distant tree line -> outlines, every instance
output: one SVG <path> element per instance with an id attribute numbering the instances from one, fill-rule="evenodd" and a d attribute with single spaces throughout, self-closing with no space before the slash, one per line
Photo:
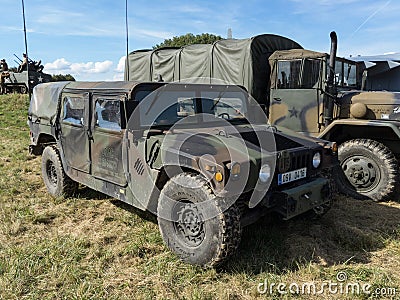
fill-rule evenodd
<path id="1" fill-rule="evenodd" d="M 57 75 L 52 75 L 52 81 L 76 81 L 74 77 L 72 75 L 68 74 L 64 75 L 63 74 L 59 74 Z"/>
<path id="2" fill-rule="evenodd" d="M 187 34 L 179 36 L 176 36 L 171 39 L 166 39 L 160 44 L 154 46 L 153 49 L 156 49 L 164 47 L 181 47 L 186 45 L 197 44 L 210 44 L 214 43 L 214 42 L 222 39 L 222 37 L 217 35 L 206 33 L 195 35 L 191 33 L 187 33 Z"/>

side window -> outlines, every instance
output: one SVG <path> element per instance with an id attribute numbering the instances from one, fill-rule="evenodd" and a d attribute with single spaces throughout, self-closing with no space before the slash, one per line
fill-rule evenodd
<path id="1" fill-rule="evenodd" d="M 299 81 L 300 83 L 301 61 L 302 60 L 295 60 L 291 61 L 279 61 L 278 64 L 278 73 L 277 88 L 280 89 L 296 89 L 300 88 Z"/>
<path id="2" fill-rule="evenodd" d="M 357 84 L 356 65 L 348 64 L 349 63 L 344 63 L 344 85 L 347 86 L 354 86 Z"/>
<path id="3" fill-rule="evenodd" d="M 82 124 L 81 120 L 83 120 L 84 114 L 84 101 L 82 97 L 78 97 L 66 96 L 63 100 L 63 122 L 69 123 L 82 126 Z"/>
<path id="4" fill-rule="evenodd" d="M 120 131 L 121 129 L 120 101 L 115 99 L 108 99 L 98 98 L 95 103 L 96 127 L 116 131 Z"/>
<path id="5" fill-rule="evenodd" d="M 305 59 L 304 64 L 303 71 L 303 75 L 302 88 L 306 88 L 308 89 L 316 87 L 319 79 L 320 71 L 321 61 L 316 59 Z"/>
<path id="6" fill-rule="evenodd" d="M 335 66 L 335 83 L 340 86 L 342 86 L 343 82 L 343 62 L 339 61 L 336 61 Z M 329 74 L 329 73 L 330 72 L 326 73 Z"/>

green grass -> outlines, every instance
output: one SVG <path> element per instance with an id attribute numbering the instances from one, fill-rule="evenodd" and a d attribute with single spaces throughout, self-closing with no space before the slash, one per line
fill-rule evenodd
<path id="1" fill-rule="evenodd" d="M 28 155 L 29 131 L 26 123 L 28 100 L 26 96 L 12 95 L 1 95 L 0 100 L 0 299 L 266 299 L 280 297 L 277 292 L 262 295 L 257 292 L 257 286 L 264 281 L 286 284 L 312 282 L 319 284 L 330 281 L 335 282 L 338 271 L 346 272 L 347 282 L 370 283 L 374 289 L 385 287 L 397 288 L 397 300 L 400 294 L 400 204 L 395 202 L 377 204 L 370 201 L 361 202 L 339 196 L 333 209 L 319 221 L 311 221 L 300 218 L 286 222 L 272 222 L 265 220 L 244 229 L 242 242 L 237 253 L 223 268 L 216 270 L 206 270 L 183 263 L 164 246 L 156 224 L 144 220 L 116 201 L 93 192 L 84 190 L 79 198 L 51 198 L 46 192 L 40 176 L 40 158 Z M 298 299 L 346 299 L 345 295 L 325 295 L 314 296 L 297 296 Z M 366 295 L 346 296 L 350 299 L 368 299 Z"/>

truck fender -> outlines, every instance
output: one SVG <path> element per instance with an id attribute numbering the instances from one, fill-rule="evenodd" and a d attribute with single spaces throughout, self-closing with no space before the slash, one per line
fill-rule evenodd
<path id="1" fill-rule="evenodd" d="M 329 125 L 325 129 L 318 137 L 319 138 L 340 143 L 351 139 L 360 138 L 376 140 L 385 144 L 385 141 L 400 141 L 400 121 L 372 120 L 348 119 L 344 119 L 340 120 L 336 120 Z"/>

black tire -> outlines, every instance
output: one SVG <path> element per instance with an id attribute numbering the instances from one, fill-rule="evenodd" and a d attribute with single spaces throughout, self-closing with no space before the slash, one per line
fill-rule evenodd
<path id="1" fill-rule="evenodd" d="M 21 85 L 19 91 L 21 94 L 27 94 L 28 93 L 28 89 L 26 85 Z"/>
<path id="2" fill-rule="evenodd" d="M 398 162 L 391 150 L 382 144 L 376 141 L 367 139 L 354 139 L 341 144 L 338 151 L 338 155 L 342 170 L 338 170 L 336 178 L 338 182 L 338 187 L 340 191 L 346 195 L 359 199 L 371 199 L 375 201 L 381 201 L 390 200 L 396 192 L 399 181 L 399 177 Z"/>
<path id="3" fill-rule="evenodd" d="M 56 146 L 52 145 L 45 148 L 42 155 L 42 176 L 46 187 L 48 191 L 52 196 L 56 197 L 63 196 L 67 197 L 71 196 L 76 192 L 78 187 L 78 183 L 69 178 L 65 173 L 62 164 L 59 152 Z"/>
<path id="4" fill-rule="evenodd" d="M 216 197 L 204 178 L 199 175 L 188 173 L 182 173 L 169 180 L 162 190 L 158 205 L 158 222 L 160 231 L 165 244 L 184 261 L 189 263 L 206 267 L 215 267 L 220 265 L 235 252 L 240 242 L 241 236 L 240 211 L 235 203 L 225 210 L 223 208 L 225 202 L 220 198 Z"/>

